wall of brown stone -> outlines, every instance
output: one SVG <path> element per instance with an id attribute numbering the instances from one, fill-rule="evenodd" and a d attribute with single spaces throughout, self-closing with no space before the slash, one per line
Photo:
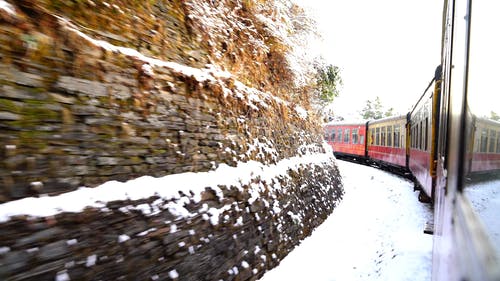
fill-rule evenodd
<path id="1" fill-rule="evenodd" d="M 276 266 L 289 252 L 330 214 L 342 195 L 335 168 L 306 166 L 277 179 L 280 185 L 286 188 L 286 192 L 262 192 L 260 197 L 250 204 L 248 200 L 251 196 L 246 189 L 240 190 L 234 187 L 222 186 L 223 198 L 206 195 L 198 204 L 191 198 L 186 208 L 196 214 L 190 218 L 181 218 L 166 208 L 152 214 L 146 214 L 132 208 L 139 205 L 147 204 L 158 206 L 160 198 L 154 197 L 138 201 L 118 201 L 107 203 L 106 210 L 89 208 L 81 213 L 64 213 L 46 218 L 28 218 L 18 217 L 0 225 L 0 277 L 4 280 L 56 280 L 65 276 L 75 280 L 257 280 L 268 270 Z M 217 219 L 217 224 L 210 223 L 213 218 L 207 208 L 226 209 Z M 274 183 L 263 183 L 271 190 Z M 284 208 L 279 211 L 273 208 L 276 204 Z M 179 275 L 176 279 L 171 275 L 174 271 Z M 170 202 L 162 201 L 160 205 L 164 206 Z M 122 211 L 127 205 L 131 211 Z M 319 188 L 319 186 L 329 186 L 332 188 Z"/>
<path id="2" fill-rule="evenodd" d="M 7 202 L 33 196 L 62 194 L 83 186 L 93 187 L 110 180 L 125 181 L 145 175 L 157 177 L 186 172 L 204 172 L 216 169 L 221 164 L 234 165 L 252 160 L 271 165 L 300 154 L 324 152 L 317 120 L 312 116 L 305 118 L 297 112 L 295 101 L 270 94 L 269 89 L 285 90 L 286 81 L 270 82 L 278 76 L 263 62 L 249 67 L 245 64 L 280 55 L 276 50 L 247 57 L 236 50 L 237 37 L 215 47 L 206 42 L 221 38 L 200 33 L 204 26 L 188 15 L 196 13 L 196 3 L 191 1 L 107 1 L 127 12 L 122 14 L 117 7 L 97 13 L 69 5 L 96 5 L 101 8 L 108 7 L 101 1 L 23 1 L 6 1 L 16 10 L 14 14 L 0 8 L 0 202 Z M 199 202 L 184 194 L 191 217 L 178 217 L 165 206 L 177 200 L 153 196 L 145 199 L 107 202 L 103 208 L 88 208 L 80 213 L 62 213 L 48 217 L 17 216 L 0 223 L 0 280 L 53 280 L 68 277 L 72 280 L 255 280 L 276 264 L 330 214 L 343 193 L 336 167 L 331 160 L 320 165 L 309 164 L 293 169 L 269 182 L 254 181 L 265 186 L 257 201 L 250 201 L 249 187 L 219 186 L 224 196 L 220 198 L 208 189 Z M 159 211 L 149 215 L 128 206 L 159 205 Z M 211 223 L 207 207 L 226 210 L 217 218 L 218 224 Z M 227 50 L 221 57 L 213 54 L 219 49 Z M 104 39 L 112 45 L 99 44 L 96 39 Z M 254 30 L 240 38 L 256 36 Z M 122 25 L 112 15 L 123 17 Z M 238 74 L 228 75 L 222 68 Z"/>

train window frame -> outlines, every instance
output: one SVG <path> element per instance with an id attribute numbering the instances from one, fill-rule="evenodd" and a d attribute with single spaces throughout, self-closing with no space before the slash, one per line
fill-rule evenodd
<path id="1" fill-rule="evenodd" d="M 488 149 L 488 153 L 493 153 L 495 152 L 495 148 L 497 137 L 496 131 L 490 129 L 489 132 L 489 140 Z"/>
<path id="2" fill-rule="evenodd" d="M 364 143 L 364 135 L 359 134 L 361 135 L 358 137 L 360 137 L 360 141 L 359 144 L 363 145 Z"/>
<path id="3" fill-rule="evenodd" d="M 423 149 L 423 121 L 420 121 L 419 127 L 419 131 L 418 136 L 419 134 L 419 141 L 418 139 L 419 144 L 418 149 L 422 151 Z"/>
<path id="4" fill-rule="evenodd" d="M 400 148 L 400 128 L 401 130 L 400 126 L 394 126 L 393 139 L 393 143 L 395 148 Z"/>
<path id="5" fill-rule="evenodd" d="M 416 147 L 416 126 L 414 126 L 412 127 L 411 138 L 411 148 L 415 149 Z"/>
<path id="6" fill-rule="evenodd" d="M 381 134 L 380 141 L 381 139 L 380 145 L 382 146 L 386 146 L 386 126 L 382 126 L 384 127 L 381 127 Z"/>
<path id="7" fill-rule="evenodd" d="M 389 126 L 387 126 L 387 146 L 389 147 L 393 147 L 393 144 L 392 139 L 393 141 L 393 135 L 392 130 L 393 132 L 393 126 L 391 125 Z"/>
<path id="8" fill-rule="evenodd" d="M 419 147 L 417 146 L 418 142 L 417 140 L 418 134 L 418 125 L 415 125 L 414 130 L 413 137 L 414 135 L 414 143 L 413 148 L 416 149 Z"/>
<path id="9" fill-rule="evenodd" d="M 485 153 L 487 152 L 488 144 L 488 129 L 484 128 L 482 128 L 480 132 L 479 139 L 479 152 L 481 153 Z"/>
<path id="10" fill-rule="evenodd" d="M 357 129 L 353 129 L 351 133 L 352 134 L 351 138 L 352 142 L 352 144 L 358 144 L 359 130 L 360 129 L 355 128 Z"/>
<path id="11" fill-rule="evenodd" d="M 412 125 L 410 128 L 410 148 L 414 148 L 414 136 L 415 136 L 414 132 L 414 128 Z"/>
<path id="12" fill-rule="evenodd" d="M 330 132 L 331 136 L 331 141 L 334 142 L 335 142 L 336 138 L 336 129 L 334 129 Z"/>
<path id="13" fill-rule="evenodd" d="M 342 143 L 343 138 L 342 137 L 342 132 L 343 134 L 342 128 L 338 128 L 337 131 L 337 141 L 335 142 L 340 143 Z"/>
<path id="14" fill-rule="evenodd" d="M 500 153 L 500 131 L 498 131 L 497 134 L 497 142 L 496 149 L 496 153 Z"/>
<path id="15" fill-rule="evenodd" d="M 429 131 L 428 133 L 429 129 L 429 122 L 428 117 L 426 117 L 425 122 L 425 128 L 424 145 L 424 151 L 428 151 L 428 145 Z"/>
<path id="16" fill-rule="evenodd" d="M 376 129 L 372 128 L 370 130 L 370 145 L 375 145 L 375 130 Z"/>
<path id="17" fill-rule="evenodd" d="M 380 145 L 380 127 L 376 127 L 378 128 L 375 128 L 375 145 L 378 146 Z"/>
<path id="18" fill-rule="evenodd" d="M 343 143 L 349 144 L 350 138 L 350 130 L 351 129 L 348 128 L 344 129 L 344 136 Z"/>

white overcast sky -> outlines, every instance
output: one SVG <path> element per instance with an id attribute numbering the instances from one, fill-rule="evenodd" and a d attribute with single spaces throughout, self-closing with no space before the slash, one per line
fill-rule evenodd
<path id="1" fill-rule="evenodd" d="M 310 7 L 317 22 L 324 41 L 321 52 L 328 62 L 341 68 L 344 85 L 341 91 L 341 95 L 334 103 L 334 111 L 345 117 L 359 117 L 358 113 L 364 106 L 366 100 L 380 96 L 384 106 L 395 108 L 396 112 L 406 113 L 417 100 L 433 77 L 435 68 L 440 62 L 442 1 L 434 0 L 421 0 L 417 1 L 397 0 L 294 0 L 301 5 Z"/>

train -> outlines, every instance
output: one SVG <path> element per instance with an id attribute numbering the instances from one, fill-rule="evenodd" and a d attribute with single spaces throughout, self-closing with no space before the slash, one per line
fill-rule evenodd
<path id="1" fill-rule="evenodd" d="M 430 232 L 433 236 L 432 280 L 500 280 L 500 195 L 500 116 L 500 85 L 497 74 L 500 63 L 500 35 L 496 30 L 500 25 L 500 20 L 496 14 L 500 7 L 500 1 L 443 0 L 441 60 L 431 80 L 411 110 L 405 114 L 376 120 L 352 122 L 329 122 L 324 127 L 324 137 L 338 158 L 345 158 L 384 168 L 411 178 L 420 192 L 419 200 L 432 204 L 434 213 Z"/>

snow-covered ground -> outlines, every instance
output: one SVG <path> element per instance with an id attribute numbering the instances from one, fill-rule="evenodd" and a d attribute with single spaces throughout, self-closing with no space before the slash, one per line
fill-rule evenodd
<path id="1" fill-rule="evenodd" d="M 283 260 L 279 266 L 265 274 L 260 281 L 287 280 L 344 281 L 353 280 L 431 280 L 432 236 L 423 233 L 424 223 L 432 217 L 431 206 L 419 203 L 410 181 L 373 168 L 337 160 L 344 184 L 345 192 L 344 199 L 325 222 L 319 227 Z"/>
<path id="2" fill-rule="evenodd" d="M 500 180 L 491 180 L 493 181 L 480 182 L 467 186 L 465 193 L 467 197 L 471 202 L 473 208 L 477 213 L 482 221 L 484 226 L 497 253 L 500 257 L 500 220 L 498 220 L 498 212 L 500 209 Z"/>

